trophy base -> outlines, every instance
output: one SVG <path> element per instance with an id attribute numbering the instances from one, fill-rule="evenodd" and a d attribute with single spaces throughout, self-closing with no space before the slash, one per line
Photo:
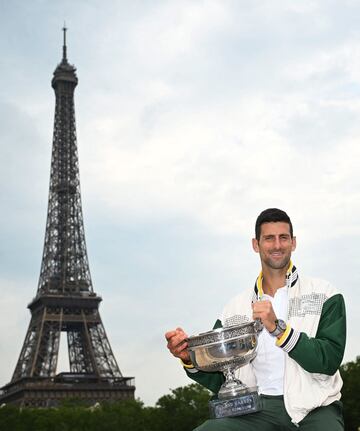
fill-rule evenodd
<path id="1" fill-rule="evenodd" d="M 257 412 L 261 409 L 261 401 L 259 395 L 256 391 L 252 391 L 254 392 L 249 392 L 242 395 L 226 399 L 220 399 L 209 401 L 210 413 L 211 418 L 220 418 L 236 416 Z"/>

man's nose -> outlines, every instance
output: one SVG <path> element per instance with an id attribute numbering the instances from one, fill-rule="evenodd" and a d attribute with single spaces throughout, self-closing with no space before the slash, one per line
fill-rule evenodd
<path id="1" fill-rule="evenodd" d="M 281 247 L 280 237 L 279 239 L 279 237 L 275 237 L 275 240 L 274 245 L 276 249 L 277 247 L 277 249 Z"/>

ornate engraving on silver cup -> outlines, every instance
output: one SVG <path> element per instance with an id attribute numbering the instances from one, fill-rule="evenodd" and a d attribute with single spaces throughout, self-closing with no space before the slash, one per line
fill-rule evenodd
<path id="1" fill-rule="evenodd" d="M 258 321 L 253 321 L 217 329 L 188 338 L 188 349 L 190 356 L 192 362 L 197 369 L 208 372 L 220 371 L 224 373 L 225 381 L 221 387 L 218 394 L 218 399 L 210 401 L 210 410 L 211 416 L 215 418 L 240 415 L 257 411 L 260 409 L 260 400 L 256 387 L 250 388 L 237 379 L 234 373 L 236 369 L 245 365 L 255 358 L 258 338 L 258 334 L 263 328 L 262 324 Z"/>

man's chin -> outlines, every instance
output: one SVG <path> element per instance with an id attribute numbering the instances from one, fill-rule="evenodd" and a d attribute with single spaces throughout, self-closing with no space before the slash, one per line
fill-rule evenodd
<path id="1" fill-rule="evenodd" d="M 275 269 L 282 269 L 286 268 L 287 269 L 289 265 L 290 259 L 285 259 L 287 260 L 278 261 L 274 261 L 270 260 L 267 262 L 266 262 L 270 268 Z"/>

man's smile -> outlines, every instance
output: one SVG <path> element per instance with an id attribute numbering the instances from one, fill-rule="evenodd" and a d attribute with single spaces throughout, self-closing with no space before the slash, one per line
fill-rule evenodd
<path id="1" fill-rule="evenodd" d="M 275 252 L 270 252 L 270 255 L 273 257 L 282 257 L 284 254 L 284 252 L 280 251 L 273 251 Z"/>

